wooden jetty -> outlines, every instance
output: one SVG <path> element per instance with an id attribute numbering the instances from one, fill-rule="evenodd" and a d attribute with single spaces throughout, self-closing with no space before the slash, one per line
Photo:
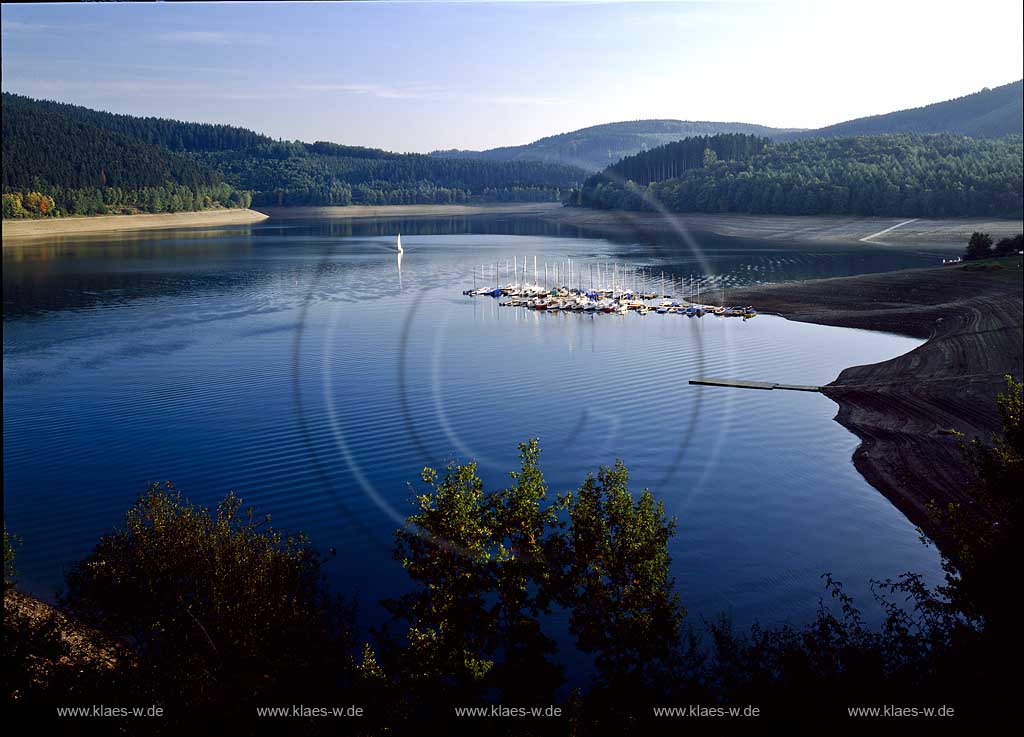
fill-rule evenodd
<path id="1" fill-rule="evenodd" d="M 822 387 L 816 386 L 755 381 L 702 377 L 689 380 L 689 384 L 696 385 L 716 386 L 764 390 L 784 390 L 814 392 L 820 392 Z"/>

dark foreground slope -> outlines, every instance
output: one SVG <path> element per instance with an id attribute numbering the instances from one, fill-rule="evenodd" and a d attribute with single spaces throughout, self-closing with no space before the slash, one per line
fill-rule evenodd
<path id="1" fill-rule="evenodd" d="M 1020 257 L 953 267 L 930 268 L 739 290 L 731 298 L 799 321 L 893 332 L 927 339 L 925 345 L 889 361 L 846 369 L 823 392 L 839 404 L 837 420 L 863 441 L 853 456 L 857 470 L 941 546 L 945 536 L 929 517 L 927 507 L 932 500 L 942 505 L 951 502 L 970 503 L 966 491 L 966 470 L 958 439 L 950 430 L 987 439 L 1001 427 L 994 397 L 1005 389 L 1004 375 L 1011 374 L 1019 381 L 1024 369 L 1022 350 L 1024 314 Z"/>

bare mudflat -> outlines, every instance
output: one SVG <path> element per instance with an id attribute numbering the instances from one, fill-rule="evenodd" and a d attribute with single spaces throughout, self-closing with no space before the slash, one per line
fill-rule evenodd
<path id="1" fill-rule="evenodd" d="M 268 217 L 264 214 L 253 210 L 239 209 L 227 209 L 195 212 L 53 218 L 33 220 L 4 220 L 2 227 L 3 245 L 21 245 L 26 241 L 36 240 L 56 236 L 71 236 L 105 232 L 247 224 L 262 221 Z"/>
<path id="2" fill-rule="evenodd" d="M 641 212 L 595 210 L 579 208 L 562 208 L 543 217 L 599 232 L 628 233 L 632 232 L 669 233 L 705 232 L 730 237 L 797 242 L 863 242 L 878 245 L 913 245 L 948 246 L 952 250 L 962 251 L 971 234 L 976 231 L 987 232 L 997 239 L 1022 232 L 1022 221 L 1009 219 L 910 219 L 903 217 L 749 215 L 745 214 L 668 214 Z"/>
<path id="3" fill-rule="evenodd" d="M 564 209 L 559 203 L 494 203 L 474 205 L 403 205 L 369 206 L 361 205 L 318 207 L 260 207 L 261 211 L 276 219 L 317 217 L 344 218 L 359 219 L 397 217 L 466 216 L 488 214 L 506 214 L 546 216 Z"/>
<path id="4" fill-rule="evenodd" d="M 970 508 L 966 469 L 958 438 L 950 430 L 986 440 L 1002 426 L 994 398 L 1005 389 L 1005 374 L 1020 380 L 1024 366 L 1024 275 L 1019 257 L 952 266 L 901 271 L 738 290 L 729 299 L 799 321 L 887 331 L 928 339 L 924 345 L 904 355 L 882 363 L 848 368 L 822 391 L 840 405 L 837 420 L 863 440 L 853 459 L 859 471 L 941 546 L 946 538 L 928 514 L 928 504 L 959 502 Z"/>

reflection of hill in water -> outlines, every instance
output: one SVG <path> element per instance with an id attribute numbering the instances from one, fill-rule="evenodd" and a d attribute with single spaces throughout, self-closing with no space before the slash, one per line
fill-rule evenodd
<path id="1" fill-rule="evenodd" d="M 517 215 L 484 214 L 468 216 L 422 216 L 346 219 L 341 217 L 310 220 L 270 220 L 259 228 L 260 235 L 270 234 L 281 235 L 298 232 L 312 235 L 332 237 L 360 237 L 395 236 L 399 233 L 418 236 L 441 235 L 506 235 L 572 237 L 583 237 L 581 229 L 571 225 L 555 223 L 537 217 Z"/>

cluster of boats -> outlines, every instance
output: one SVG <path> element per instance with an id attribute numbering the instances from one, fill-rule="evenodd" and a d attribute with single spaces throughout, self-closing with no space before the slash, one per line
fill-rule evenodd
<path id="1" fill-rule="evenodd" d="M 528 276 L 528 263 L 525 255 L 522 261 L 506 259 L 504 270 L 498 261 L 491 272 L 493 281 L 485 277 L 486 267 L 481 265 L 480 277 L 494 286 L 476 287 L 476 272 L 474 268 L 474 288 L 462 292 L 470 296 L 488 296 L 502 300 L 499 305 L 524 307 L 535 310 L 625 314 L 632 310 L 642 315 L 653 311 L 659 314 L 680 314 L 692 317 L 700 317 L 707 314 L 748 319 L 757 315 L 752 306 L 725 307 L 725 294 L 723 286 L 721 306 L 702 304 L 700 282 L 690 277 L 690 289 L 686 288 L 684 280 L 662 273 L 658 279 L 644 270 L 631 269 L 616 263 L 589 262 L 586 269 L 568 259 L 551 264 L 544 263 L 542 281 L 538 260 L 534 257 L 532 282 Z M 674 291 L 678 283 L 679 294 L 696 294 L 696 299 L 673 299 L 669 292 Z M 506 286 L 501 286 L 503 270 L 506 278 L 512 277 Z M 656 291 L 650 291 L 649 286 L 661 287 Z"/>
<path id="2" fill-rule="evenodd" d="M 499 306 L 524 307 L 535 310 L 625 314 L 632 310 L 642 315 L 652 312 L 659 314 L 678 314 L 690 317 L 701 317 L 705 314 L 748 319 L 757 315 L 756 310 L 749 306 L 724 307 L 676 300 L 666 295 L 655 304 L 650 303 L 661 295 L 627 290 L 589 290 L 562 288 L 547 290 L 537 287 L 486 287 L 463 291 L 467 296 L 489 296 L 503 299 Z"/>

